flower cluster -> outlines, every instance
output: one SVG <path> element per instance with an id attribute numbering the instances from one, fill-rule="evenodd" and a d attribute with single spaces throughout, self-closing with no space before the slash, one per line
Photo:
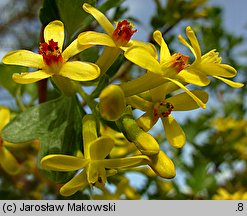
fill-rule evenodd
<path id="1" fill-rule="evenodd" d="M 155 175 L 165 178 L 173 178 L 176 174 L 175 165 L 162 149 L 159 143 L 149 132 L 160 118 L 162 122 L 167 140 L 174 148 L 182 148 L 186 142 L 186 136 L 182 128 L 172 115 L 174 111 L 186 111 L 201 108 L 205 109 L 209 94 L 202 90 L 189 90 L 188 85 L 203 87 L 210 84 L 209 76 L 216 78 L 235 88 L 239 88 L 244 85 L 227 79 L 236 76 L 237 72 L 234 68 L 226 64 L 222 64 L 218 52 L 212 50 L 202 56 L 199 43 L 194 32 L 190 26 L 185 29 L 189 42 L 179 34 L 179 41 L 190 49 L 195 58 L 191 63 L 188 56 L 178 52 L 171 53 L 160 31 L 154 31 L 153 38 L 159 48 L 158 50 L 153 44 L 131 39 L 132 35 L 137 31 L 132 23 L 126 20 L 117 22 L 116 29 L 111 23 L 99 10 L 86 3 L 82 8 L 94 17 L 106 33 L 91 31 L 82 32 L 68 47 L 63 50 L 65 34 L 63 22 L 56 20 L 51 22 L 44 28 L 44 41 L 40 43 L 39 54 L 25 50 L 12 51 L 4 56 L 2 60 L 4 64 L 19 65 L 39 69 L 34 72 L 28 72 L 13 75 L 13 80 L 18 83 L 23 84 L 33 83 L 43 79 L 50 78 L 63 95 L 74 97 L 78 92 L 91 109 L 91 113 L 85 114 L 82 120 L 82 130 L 83 148 L 74 155 L 54 154 L 49 154 L 43 157 L 40 162 L 41 168 L 47 170 L 67 172 L 74 171 L 74 176 L 60 188 L 60 193 L 64 196 L 69 196 L 89 186 L 94 186 L 103 189 L 108 177 L 124 170 L 141 166 L 148 167 Z M 121 53 L 132 63 L 146 70 L 144 74 L 132 80 L 118 84 L 110 84 L 103 89 L 98 96 L 99 100 L 88 95 L 82 90 L 82 85 L 87 81 L 94 81 L 86 84 L 101 86 L 100 80 L 115 61 Z M 0 162 L 4 169 L 11 174 L 18 170 L 17 163 L 6 148 L 0 133 Z M 95 63 L 69 59 L 82 51 L 94 46 L 100 46 L 104 49 Z M 145 112 L 137 119 L 133 114 L 134 109 Z M 1 115 L 0 130 L 4 127 Z M 0 114 L 5 111 L 1 109 Z"/>

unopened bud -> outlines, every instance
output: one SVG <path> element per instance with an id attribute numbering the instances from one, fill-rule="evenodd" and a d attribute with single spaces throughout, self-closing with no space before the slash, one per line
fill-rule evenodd
<path id="1" fill-rule="evenodd" d="M 158 154 L 150 156 L 149 155 L 150 160 L 148 164 L 150 164 L 149 165 L 157 175 L 163 178 L 171 178 L 175 177 L 176 173 L 176 172 L 174 164 L 170 158 L 161 150 L 160 150 Z"/>
<path id="2" fill-rule="evenodd" d="M 147 155 L 152 155 L 157 154 L 160 150 L 159 144 L 158 143 L 153 136 L 146 132 L 140 128 L 135 120 L 132 115 L 131 108 L 128 107 L 126 110 L 127 110 L 122 116 L 117 123 L 117 124 L 119 128 L 124 134 L 129 141 L 134 143 L 141 153 Z"/>
<path id="3" fill-rule="evenodd" d="M 125 97 L 123 92 L 121 88 L 119 86 L 115 85 L 111 85 L 107 87 L 101 92 L 101 93 L 99 97 L 100 101 L 99 102 L 99 110 L 102 117 L 107 120 L 111 121 L 115 121 L 120 118 L 126 107 Z"/>

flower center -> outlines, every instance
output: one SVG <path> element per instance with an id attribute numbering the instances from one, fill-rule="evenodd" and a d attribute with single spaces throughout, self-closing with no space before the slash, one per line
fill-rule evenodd
<path id="1" fill-rule="evenodd" d="M 129 41 L 134 33 L 138 31 L 137 30 L 133 30 L 134 26 L 134 25 L 129 22 L 130 21 L 124 20 L 117 23 L 117 26 L 112 35 L 113 40 L 120 46 L 126 45 Z"/>
<path id="2" fill-rule="evenodd" d="M 154 105 L 153 114 L 153 118 L 156 119 L 164 117 L 164 118 L 169 116 L 170 115 L 174 108 L 174 107 L 171 103 L 164 101 L 160 101 L 162 102 L 158 102 Z"/>
<path id="3" fill-rule="evenodd" d="M 60 50 L 58 46 L 58 42 L 54 42 L 52 38 L 51 40 L 49 40 L 47 44 L 46 42 L 40 43 L 40 44 L 38 52 L 43 56 L 43 59 L 46 64 L 46 65 L 51 66 L 53 64 L 57 64 L 62 63 L 62 56 Z"/>
<path id="4" fill-rule="evenodd" d="M 180 53 L 176 53 L 172 55 L 171 58 L 171 67 L 175 68 L 177 73 L 178 73 L 189 65 L 188 62 L 189 56 L 186 56 Z"/>

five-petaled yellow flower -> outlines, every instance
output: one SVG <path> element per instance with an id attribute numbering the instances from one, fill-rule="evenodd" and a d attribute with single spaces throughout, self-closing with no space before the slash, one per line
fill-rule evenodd
<path id="1" fill-rule="evenodd" d="M 221 59 L 218 52 L 214 49 L 203 55 L 201 55 L 201 51 L 199 43 L 194 32 L 189 25 L 186 29 L 186 34 L 191 44 L 191 45 L 180 35 L 178 37 L 181 43 L 188 47 L 191 51 L 195 57 L 195 61 L 191 65 L 181 72 L 181 74 L 186 82 L 191 83 L 198 85 L 198 83 L 194 81 L 191 77 L 202 80 L 201 86 L 207 85 L 211 82 L 206 76 L 212 76 L 218 79 L 235 88 L 239 88 L 243 87 L 243 83 L 234 82 L 230 80 L 224 78 L 231 78 L 236 76 L 237 72 L 234 68 L 229 65 L 221 63 Z"/>
<path id="2" fill-rule="evenodd" d="M 154 31 L 153 36 L 154 40 L 159 44 L 160 48 L 160 57 L 158 61 L 158 53 L 155 49 L 155 52 L 150 52 L 150 50 L 143 46 L 133 46 L 128 49 L 125 53 L 125 57 L 129 60 L 143 68 L 148 70 L 146 74 L 136 79 L 120 85 L 124 92 L 125 96 L 129 96 L 141 93 L 154 88 L 168 82 L 171 82 L 176 85 L 180 88 L 187 92 L 196 102 L 200 107 L 205 108 L 206 106 L 201 100 L 184 86 L 182 82 L 178 81 L 180 80 L 179 72 L 188 67 L 188 56 L 183 55 L 178 53 L 171 55 L 168 47 L 164 40 L 160 31 Z M 201 82 L 200 80 L 196 80 L 197 82 Z M 192 79 L 194 78 L 188 75 Z"/>
<path id="3" fill-rule="evenodd" d="M 90 5 L 86 3 L 83 4 L 83 9 L 94 17 L 105 31 L 108 34 L 91 31 L 84 32 L 79 35 L 78 38 L 79 43 L 83 45 L 89 45 L 87 44 L 96 45 L 100 45 L 119 48 L 123 50 L 126 50 L 133 42 L 134 41 L 130 40 L 132 36 L 137 30 L 133 30 L 134 26 L 133 24 L 126 20 L 121 21 L 117 23 L 117 27 L 115 29 L 114 27 L 104 14 L 102 13 L 98 10 Z"/>
<path id="4" fill-rule="evenodd" d="M 172 116 L 171 113 L 174 111 L 186 111 L 195 109 L 199 108 L 198 104 L 186 93 L 182 93 L 166 98 L 165 98 L 161 92 L 158 91 L 161 89 L 152 89 L 154 90 L 149 92 L 151 93 L 150 98 L 151 100 L 144 99 L 139 96 L 132 96 L 127 99 L 127 103 L 131 104 L 135 108 L 139 109 L 145 112 L 142 116 L 137 119 L 138 124 L 144 131 L 148 131 L 155 125 L 159 118 L 161 118 L 164 128 L 167 139 L 170 144 L 176 148 L 180 148 L 184 145 L 186 140 L 184 132 L 182 128 Z M 192 93 L 198 97 L 204 103 L 206 103 L 208 99 L 208 94 L 201 90 L 192 90 Z"/>
<path id="5" fill-rule="evenodd" d="M 7 148 L 8 144 L 9 145 L 11 144 L 6 141 L 5 142 L 1 136 L 1 131 L 10 120 L 10 112 L 7 108 L 1 107 L 0 110 L 0 164 L 3 169 L 9 174 L 11 175 L 15 175 L 19 173 L 20 169 L 20 165 L 19 164 L 15 158 Z"/>
<path id="6" fill-rule="evenodd" d="M 125 168 L 145 164 L 149 160 L 146 156 L 142 155 L 135 156 L 124 158 L 105 159 L 109 154 L 114 146 L 114 140 L 107 136 L 97 137 L 96 121 L 92 115 L 86 115 L 83 119 L 83 137 L 84 153 L 84 157 L 79 157 L 66 155 L 62 155 L 56 154 L 45 156 L 41 161 L 41 166 L 45 169 L 56 171 L 74 171 L 83 169 L 83 171 L 79 172 L 68 182 L 61 187 L 60 192 L 63 196 L 68 196 L 72 195 L 79 190 L 84 189 L 87 185 L 100 187 L 103 186 L 106 182 L 107 177 L 116 174 L 117 171 L 115 169 L 121 168 Z"/>
<path id="7" fill-rule="evenodd" d="M 88 31 L 81 33 L 78 37 L 78 42 L 82 45 L 93 45 L 91 46 L 99 45 L 106 46 L 96 63 L 100 68 L 102 74 L 108 70 L 108 69 L 114 62 L 122 51 L 126 51 L 130 47 L 134 45 L 137 46 L 144 46 L 152 51 L 153 47 L 146 43 L 136 40 L 131 40 L 131 38 L 136 31 L 138 30 L 134 30 L 134 25 L 127 20 L 118 21 L 115 28 L 104 14 L 89 4 L 85 3 L 83 5 L 83 9 L 94 17 L 101 26 L 106 33 L 107 34 L 93 31 Z"/>
<path id="8" fill-rule="evenodd" d="M 95 79 L 99 76 L 100 72 L 99 67 L 95 64 L 87 62 L 75 61 L 68 61 L 70 57 L 75 55 L 89 47 L 90 46 L 83 46 L 79 45 L 77 39 L 75 40 L 62 52 L 62 50 L 64 43 L 64 24 L 60 21 L 56 20 L 51 22 L 45 27 L 44 32 L 44 38 L 45 42 L 41 43 L 39 49 L 39 54 L 26 50 L 20 50 L 12 51 L 8 53 L 4 56 L 2 60 L 4 64 L 19 65 L 24 66 L 32 68 L 36 68 L 39 70 L 34 72 L 17 74 L 13 74 L 13 79 L 18 83 L 23 84 L 27 84 L 31 83 L 47 78 L 51 77 L 57 81 L 63 77 L 68 78 L 72 80 L 79 81 L 90 81 Z"/>

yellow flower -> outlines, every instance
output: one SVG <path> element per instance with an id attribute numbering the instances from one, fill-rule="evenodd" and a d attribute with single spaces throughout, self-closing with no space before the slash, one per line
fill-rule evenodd
<path id="1" fill-rule="evenodd" d="M 151 100 L 150 101 L 140 97 L 141 96 L 132 96 L 127 99 L 127 103 L 133 107 L 141 110 L 145 112 L 141 117 L 137 119 L 137 123 L 144 131 L 148 131 L 155 125 L 159 118 L 161 118 L 164 128 L 167 139 L 169 143 L 173 146 L 177 148 L 181 148 L 185 143 L 186 139 L 185 140 L 185 135 L 182 129 L 175 119 L 172 117 L 171 113 L 174 111 L 185 111 L 194 109 L 199 108 L 198 104 L 186 93 L 181 93 L 177 95 L 171 97 L 165 98 L 164 97 L 160 88 L 150 90 L 151 96 Z M 201 90 L 192 90 L 191 92 L 197 97 L 204 103 L 206 103 L 208 99 L 208 94 Z"/>
<path id="2" fill-rule="evenodd" d="M 84 188 L 89 185 L 91 186 L 94 185 L 98 187 L 102 187 L 106 182 L 107 177 L 116 174 L 116 168 L 123 168 L 141 165 L 146 163 L 148 159 L 146 156 L 141 155 L 125 158 L 105 159 L 109 154 L 114 146 L 114 140 L 109 137 L 105 136 L 97 137 L 96 121 L 92 115 L 86 115 L 83 119 L 83 137 L 84 153 L 84 157 L 64 155 L 55 154 L 46 156 L 41 160 L 41 164 L 42 168 L 57 171 L 74 171 L 83 169 L 83 171 L 79 171 L 76 176 L 75 176 L 60 189 L 60 193 L 64 196 L 69 196 L 73 194 L 79 190 Z"/>
<path id="3" fill-rule="evenodd" d="M 178 53 L 171 55 L 167 45 L 164 40 L 160 31 L 154 31 L 153 36 L 154 40 L 159 44 L 160 48 L 160 58 L 158 61 L 158 52 L 153 53 L 145 47 L 137 46 L 133 46 L 125 52 L 125 57 L 129 60 L 143 68 L 148 70 L 146 74 L 134 80 L 124 83 L 120 85 L 124 92 L 126 97 L 141 93 L 154 88 L 158 86 L 162 85 L 168 82 L 171 82 L 176 85 L 180 88 L 187 92 L 196 102 L 200 107 L 205 108 L 206 106 L 199 98 L 190 91 L 179 81 L 181 77 L 179 74 L 182 70 L 188 67 L 188 57 Z M 204 81 L 199 79 L 195 77 L 187 74 L 188 78 L 193 79 L 193 81 L 200 84 Z"/>
<path id="4" fill-rule="evenodd" d="M 242 83 L 234 82 L 230 80 L 224 78 L 231 78 L 235 76 L 236 76 L 237 72 L 234 68 L 226 64 L 222 64 L 221 61 L 222 60 L 218 55 L 220 54 L 214 49 L 203 55 L 201 55 L 201 50 L 198 41 L 194 32 L 190 26 L 189 25 L 186 29 L 186 34 L 191 44 L 191 46 L 180 34 L 179 37 L 178 37 L 181 43 L 188 47 L 191 51 L 195 57 L 195 61 L 188 67 L 183 71 L 182 70 L 181 74 L 186 82 L 196 84 L 189 77 L 190 76 L 194 76 L 199 78 L 203 80 L 205 80 L 205 85 L 210 84 L 210 80 L 206 77 L 208 76 L 212 76 L 224 82 L 232 87 L 236 88 L 240 88 L 244 85 Z"/>
<path id="5" fill-rule="evenodd" d="M 64 24 L 60 21 L 56 20 L 51 22 L 45 27 L 44 32 L 44 38 L 45 42 L 41 43 L 39 49 L 39 54 L 26 50 L 20 50 L 12 51 L 5 55 L 2 60 L 4 64 L 19 65 L 34 68 L 38 68 L 38 70 L 34 72 L 29 73 L 13 74 L 13 79 L 18 83 L 23 84 L 27 84 L 31 83 L 47 78 L 52 77 L 55 81 L 59 82 L 63 82 L 62 78 L 66 78 L 71 79 L 77 81 L 89 81 L 97 78 L 100 74 L 100 70 L 97 65 L 88 62 L 74 61 L 68 61 L 70 57 L 71 57 L 91 46 L 87 45 L 83 46 L 79 45 L 77 39 L 75 40 L 62 52 L 62 48 L 64 43 Z"/>
<path id="6" fill-rule="evenodd" d="M 141 197 L 139 193 L 130 185 L 129 181 L 126 177 L 122 176 L 121 176 L 117 179 L 118 181 L 118 183 L 116 185 L 116 191 L 113 193 L 106 189 L 107 188 L 102 188 L 102 191 L 103 193 L 99 195 L 93 195 L 93 198 L 96 200 L 118 200 L 122 199 L 135 200 L 139 200 Z"/>
<path id="7" fill-rule="evenodd" d="M 118 48 L 125 50 L 134 42 L 130 40 L 132 36 L 137 30 L 133 30 L 134 26 L 133 24 L 126 20 L 125 20 L 118 22 L 117 21 L 117 25 L 116 30 L 114 27 L 104 14 L 102 13 L 98 10 L 90 5 L 86 3 L 83 4 L 83 9 L 94 17 L 105 31 L 108 34 L 91 31 L 84 32 L 82 33 L 78 36 L 78 40 L 81 45 L 85 45 L 89 44 L 94 45 L 100 45 Z"/>
<path id="8" fill-rule="evenodd" d="M 132 155 L 135 151 L 135 154 L 138 150 L 134 144 L 133 146 L 133 143 L 128 141 L 124 135 L 123 133 L 119 132 L 114 130 L 108 126 L 104 125 L 101 125 L 100 130 L 101 134 L 103 134 L 110 137 L 114 140 L 115 145 L 111 152 L 110 153 L 110 158 L 115 158 L 124 157 L 128 155 Z"/>
<path id="9" fill-rule="evenodd" d="M 227 190 L 223 188 L 219 188 L 217 191 L 217 195 L 216 193 L 213 197 L 214 200 L 247 200 L 247 192 L 244 190 L 240 190 L 233 193 L 228 192 Z"/>
<path id="10" fill-rule="evenodd" d="M 94 17 L 104 30 L 107 34 L 92 31 L 82 32 L 78 37 L 78 42 L 82 45 L 101 45 L 106 47 L 96 63 L 101 69 L 101 74 L 107 71 L 107 70 L 114 62 L 122 51 L 126 51 L 130 46 L 135 45 L 146 46 L 146 43 L 140 42 L 142 41 L 131 40 L 132 35 L 138 30 L 133 30 L 134 26 L 133 24 L 126 20 L 120 21 L 116 23 L 116 29 L 110 22 L 105 15 L 95 8 L 85 2 L 83 5 L 83 9 Z M 152 49 L 148 44 L 147 46 Z"/>
<path id="11" fill-rule="evenodd" d="M 3 139 L 1 136 L 1 132 L 4 127 L 10 120 L 10 113 L 8 109 L 6 108 L 1 107 L 0 110 L 0 164 L 3 169 L 9 174 L 11 175 L 15 175 L 19 173 L 20 169 L 20 167 L 16 159 L 15 158 L 7 148 L 8 145 L 11 145 L 11 143 L 9 143 L 3 140 Z"/>

